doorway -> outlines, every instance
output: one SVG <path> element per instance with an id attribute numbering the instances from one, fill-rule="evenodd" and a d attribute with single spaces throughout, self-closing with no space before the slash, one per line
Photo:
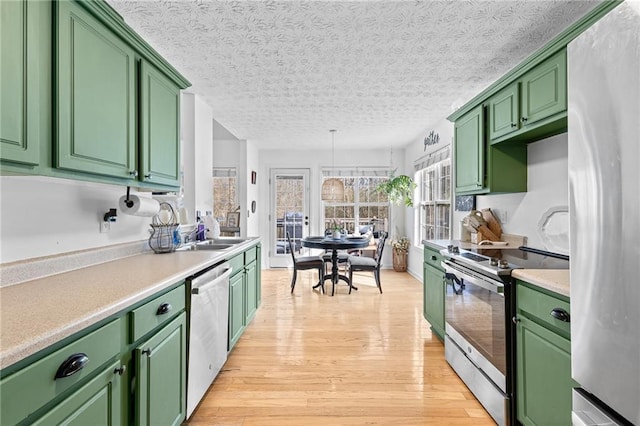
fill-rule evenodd
<path id="1" fill-rule="evenodd" d="M 309 234 L 309 179 L 310 173 L 309 169 L 271 169 L 270 174 L 271 206 L 270 217 L 270 239 L 271 243 L 269 259 L 270 267 L 287 267 L 292 265 L 291 255 L 286 237 L 286 232 L 290 235 L 294 248 L 294 253 L 298 254 L 302 251 L 301 240 Z"/>

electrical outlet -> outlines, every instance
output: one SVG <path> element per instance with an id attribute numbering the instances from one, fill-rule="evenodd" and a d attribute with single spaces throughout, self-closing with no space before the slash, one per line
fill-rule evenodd
<path id="1" fill-rule="evenodd" d="M 501 224 L 503 224 L 507 223 L 508 219 L 508 212 L 506 209 L 502 209 L 498 211 L 499 221 L 500 219 Z"/>
<path id="2" fill-rule="evenodd" d="M 110 231 L 110 222 L 108 221 L 102 221 L 100 225 L 100 233 L 109 233 Z"/>

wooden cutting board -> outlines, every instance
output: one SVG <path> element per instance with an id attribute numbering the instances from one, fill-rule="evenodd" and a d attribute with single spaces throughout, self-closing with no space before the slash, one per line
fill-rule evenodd
<path id="1" fill-rule="evenodd" d="M 501 226 L 499 222 L 489 207 L 486 209 L 482 209 L 481 212 L 484 219 L 488 228 L 490 229 L 493 234 L 499 238 L 501 238 L 502 234 L 502 230 Z"/>

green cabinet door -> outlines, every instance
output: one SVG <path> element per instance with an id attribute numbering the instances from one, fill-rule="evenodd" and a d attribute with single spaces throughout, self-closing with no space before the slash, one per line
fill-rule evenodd
<path id="1" fill-rule="evenodd" d="M 567 85 L 566 62 L 566 50 L 563 49 L 527 73 L 521 78 L 522 92 L 521 115 L 521 123 L 525 126 L 530 125 L 559 113 L 567 110 Z"/>
<path id="2" fill-rule="evenodd" d="M 257 297 L 256 303 L 257 307 L 261 307 L 261 249 L 261 244 L 256 245 L 256 289 Z"/>
<path id="3" fill-rule="evenodd" d="M 238 272 L 230 278 L 229 310 L 228 339 L 228 350 L 231 350 L 243 332 L 246 323 L 245 306 L 245 294 L 244 283 L 245 281 L 243 272 Z"/>
<path id="4" fill-rule="evenodd" d="M 440 270 L 424 262 L 423 281 L 423 307 L 425 319 L 431 324 L 432 331 L 442 340 L 445 332 L 444 306 L 445 300 L 444 281 L 443 279 L 444 273 Z"/>
<path id="5" fill-rule="evenodd" d="M 130 47 L 77 3 L 69 1 L 55 2 L 56 30 L 57 80 L 55 81 L 57 109 L 55 119 L 57 132 L 54 166 L 63 169 L 86 172 L 121 178 L 131 178 L 136 169 L 136 114 L 135 53 Z"/>
<path id="6" fill-rule="evenodd" d="M 33 15 L 38 12 L 40 5 L 22 0 L 18 1 L 0 1 L 0 159 L 30 165 L 37 165 L 39 161 L 39 140 L 37 131 L 39 123 L 37 115 L 29 114 L 33 111 L 38 112 L 38 88 L 37 74 L 47 70 L 39 70 L 40 60 L 32 32 L 37 25 L 37 18 Z M 43 105 L 43 111 L 47 111 L 47 107 Z"/>
<path id="7" fill-rule="evenodd" d="M 186 313 L 182 314 L 162 329 L 147 341 L 139 345 L 134 351 L 134 358 L 137 366 L 136 393 L 136 420 L 138 425 L 180 425 L 185 418 L 186 398 Z"/>
<path id="8" fill-rule="evenodd" d="M 180 92 L 178 87 L 163 74 L 150 64 L 143 60 L 140 66 L 140 166 L 141 173 L 140 179 L 146 182 L 179 187 L 180 151 Z"/>
<path id="9" fill-rule="evenodd" d="M 484 178 L 484 114 L 482 106 L 478 106 L 456 121 L 454 126 L 455 158 L 456 194 L 470 194 L 483 192 Z"/>
<path id="10" fill-rule="evenodd" d="M 122 395 L 121 391 L 122 381 L 119 371 L 122 366 L 120 362 L 115 362 L 104 369 L 104 371 L 61 402 L 32 424 L 45 426 L 54 425 L 75 425 L 79 426 L 94 425 L 122 425 Z"/>
<path id="11" fill-rule="evenodd" d="M 570 341 L 532 321 L 523 315 L 519 315 L 516 340 L 517 356 L 517 418 L 524 426 L 535 425 L 541 426 L 554 425 L 571 425 L 572 390 L 574 383 L 571 378 L 571 366 Z"/>
<path id="12" fill-rule="evenodd" d="M 246 298 L 246 317 L 245 324 L 249 324 L 249 323 L 254 317 L 257 310 L 257 299 L 258 295 L 257 280 L 257 275 L 256 260 L 245 267 Z"/>
<path id="13" fill-rule="evenodd" d="M 489 133 L 489 138 L 492 140 L 511 133 L 519 129 L 519 97 L 518 84 L 517 82 L 510 85 L 493 96 L 488 101 Z"/>

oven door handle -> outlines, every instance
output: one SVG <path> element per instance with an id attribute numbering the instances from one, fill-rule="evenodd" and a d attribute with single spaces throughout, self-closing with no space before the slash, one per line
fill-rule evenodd
<path id="1" fill-rule="evenodd" d="M 497 294 L 503 295 L 504 291 L 504 285 L 475 276 L 471 275 L 467 273 L 463 272 L 456 268 L 451 266 L 448 262 L 442 260 L 441 265 L 444 269 L 446 273 L 452 274 L 459 278 L 485 289 Z"/>

